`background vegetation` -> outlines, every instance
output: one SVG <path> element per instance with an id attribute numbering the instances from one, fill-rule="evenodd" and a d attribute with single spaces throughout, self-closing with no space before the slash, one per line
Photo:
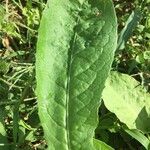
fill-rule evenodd
<path id="1" fill-rule="evenodd" d="M 3 144 L 6 149 L 21 149 L 32 150 L 37 149 L 42 150 L 46 147 L 46 143 L 43 137 L 43 133 L 37 113 L 37 104 L 35 86 L 36 86 L 35 79 L 35 55 L 37 36 L 38 29 L 42 12 L 45 6 L 46 0 L 0 0 L 0 149 L 4 150 Z M 114 0 L 116 10 L 118 19 L 118 32 L 121 33 L 118 42 L 118 46 L 112 68 L 119 72 L 127 74 L 133 77 L 141 83 L 146 92 L 150 92 L 150 0 Z M 98 127 L 95 132 L 96 137 L 110 145 L 116 149 L 123 149 L 130 150 L 144 149 L 141 143 L 136 140 L 122 129 L 123 124 L 119 122 L 119 121 L 115 115 L 107 110 L 102 103 L 99 113 L 101 127 Z M 147 137 L 150 141 L 150 135 L 146 134 Z M 125 38 L 121 37 L 125 34 Z M 133 20 L 133 14 L 135 17 Z M 131 18 L 132 22 L 129 22 Z"/>

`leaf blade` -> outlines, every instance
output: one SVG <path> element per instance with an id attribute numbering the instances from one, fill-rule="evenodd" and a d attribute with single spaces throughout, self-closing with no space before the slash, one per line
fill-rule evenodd
<path id="1" fill-rule="evenodd" d="M 138 141 L 144 146 L 146 150 L 149 150 L 150 146 L 150 141 L 144 134 L 139 131 L 135 129 L 134 130 L 130 130 L 126 128 L 124 129 L 126 133 L 127 133 L 137 140 Z"/>
<path id="2" fill-rule="evenodd" d="M 48 1 L 47 7 L 44 12 L 39 33 L 36 58 L 37 90 L 39 114 L 45 133 L 45 134 L 50 150 L 62 148 L 62 150 L 83 149 L 89 150 L 93 149 L 93 137 L 97 122 L 97 110 L 100 104 L 99 100 L 112 62 L 117 38 L 116 19 L 114 9 L 111 0 L 105 2 L 101 0 L 90 1 L 82 0 L 74 2 L 67 0 L 62 1 L 54 0 L 50 2 Z M 100 82 L 102 84 L 95 85 Z"/>
<path id="3" fill-rule="evenodd" d="M 118 38 L 118 43 L 116 51 L 117 53 L 119 50 L 123 50 L 125 47 L 125 45 L 128 40 L 131 36 L 133 31 L 137 26 L 137 25 L 140 20 L 142 15 L 140 10 L 139 9 L 135 9 L 130 15 L 127 21 L 126 22 L 125 26 L 122 30 Z"/>
<path id="4" fill-rule="evenodd" d="M 112 70 L 111 74 L 108 79 L 107 79 L 105 88 L 103 92 L 103 97 L 102 95 L 106 108 L 107 106 L 107 109 L 114 113 L 119 118 L 121 122 L 125 123 L 130 129 L 136 129 L 140 130 L 145 133 L 149 132 L 150 130 L 149 124 L 150 122 L 150 116 L 149 118 L 150 110 L 150 106 L 149 99 L 150 95 L 147 93 L 145 91 L 138 81 L 137 81 L 129 75 L 118 73 Z"/>

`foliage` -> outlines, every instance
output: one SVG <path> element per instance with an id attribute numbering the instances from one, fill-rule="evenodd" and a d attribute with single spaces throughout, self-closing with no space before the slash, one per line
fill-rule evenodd
<path id="1" fill-rule="evenodd" d="M 36 60 L 37 92 L 38 100 L 39 114 L 48 144 L 48 150 L 59 149 L 60 146 L 62 150 L 73 149 L 81 149 L 90 150 L 94 149 L 92 141 L 94 135 L 93 134 L 97 124 L 97 112 L 100 102 L 101 93 L 104 87 L 104 84 L 112 63 L 117 41 L 117 24 L 111 0 L 104 2 L 103 0 L 91 2 L 86 1 L 73 3 L 73 2 L 66 1 L 66 3 L 55 0 L 56 1 L 49 1 L 43 15 L 39 31 Z M 70 8 L 65 8 L 66 5 Z"/>
<path id="2" fill-rule="evenodd" d="M 145 91 L 140 84 L 140 83 L 135 80 L 131 77 L 127 75 L 122 74 L 115 72 L 111 72 L 111 73 L 108 79 L 107 78 L 106 86 L 103 92 L 103 98 L 105 105 L 111 112 L 115 113 L 120 121 L 124 123 L 131 129 L 138 129 L 140 130 L 144 133 L 149 133 L 150 131 L 150 125 L 149 127 L 150 120 L 149 115 L 150 117 L 150 99 L 149 101 L 150 96 L 148 92 L 147 94 Z"/>
<path id="3" fill-rule="evenodd" d="M 150 45 L 150 12 L 150 0 L 127 0 L 123 1 L 114 0 L 115 9 L 117 14 L 118 22 L 118 32 L 123 46 L 120 50 L 116 52 L 114 61 L 112 66 L 112 70 L 115 71 L 116 77 L 111 87 L 106 87 L 103 94 L 108 93 L 103 100 L 99 109 L 99 123 L 95 132 L 94 145 L 99 149 L 127 149 L 131 150 L 142 149 L 149 149 L 150 136 L 149 133 L 149 124 L 146 122 L 149 121 L 149 102 L 147 102 L 149 98 L 150 82 L 150 59 L 149 55 Z M 37 31 L 46 2 L 46 0 L 8 0 L 1 0 L 0 7 L 0 89 L 0 105 L 1 109 L 0 122 L 0 149 L 12 150 L 16 149 L 21 150 L 26 149 L 30 150 L 37 149 L 42 150 L 47 148 L 47 143 L 44 138 L 44 135 L 38 115 L 37 98 L 35 92 L 35 53 L 37 38 Z M 139 119 L 143 121 L 138 126 L 134 124 L 136 118 L 137 120 L 139 111 L 146 105 L 145 111 Z M 119 111 L 116 109 L 122 105 L 118 103 L 112 95 L 116 92 L 116 99 L 118 99 L 118 94 L 120 91 L 119 101 L 124 103 L 124 109 Z M 140 14 L 140 19 L 134 19 L 133 14 L 137 9 Z M 132 111 L 138 110 L 135 115 L 128 113 L 128 108 Z M 111 80 L 110 76 L 105 84 L 108 85 Z M 122 38 L 121 34 L 126 33 L 126 39 Z M 133 93 L 127 91 L 132 88 Z M 132 23 L 129 29 L 128 26 L 131 21 Z M 135 93 L 139 94 L 138 100 Z M 132 86 L 139 84 L 134 88 Z M 107 92 L 113 89 L 113 92 Z M 131 107 L 127 104 L 131 103 Z M 86 116 L 86 113 L 81 114 Z M 127 90 L 123 90 L 124 87 Z M 124 95 L 121 98 L 120 95 Z M 113 105 L 111 100 L 113 100 Z"/>

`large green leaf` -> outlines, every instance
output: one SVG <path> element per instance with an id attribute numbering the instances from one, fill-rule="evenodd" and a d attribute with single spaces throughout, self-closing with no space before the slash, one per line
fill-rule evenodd
<path id="1" fill-rule="evenodd" d="M 138 129 L 144 132 L 150 132 L 150 94 L 146 93 L 146 92 L 140 84 L 140 83 L 133 78 L 131 76 L 115 72 L 111 72 L 111 74 L 107 80 L 105 90 L 104 88 L 103 94 L 103 98 L 105 105 L 109 110 L 117 115 L 117 117 L 131 129 Z"/>
<path id="2" fill-rule="evenodd" d="M 113 5 L 111 0 L 78 0 L 74 1 L 68 0 L 49 0 L 46 8 L 43 14 L 39 31 L 36 59 L 36 68 L 37 90 L 39 113 L 40 118 L 48 145 L 50 150 L 74 150 L 90 150 L 94 149 L 93 142 L 94 131 L 98 122 L 97 119 L 98 108 L 100 104 L 100 97 L 113 59 L 117 36 L 117 27 L 116 18 Z"/>

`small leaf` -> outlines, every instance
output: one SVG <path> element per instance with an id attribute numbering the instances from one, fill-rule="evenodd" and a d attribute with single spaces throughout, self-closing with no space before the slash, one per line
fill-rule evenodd
<path id="1" fill-rule="evenodd" d="M 143 53 L 140 53 L 140 54 L 136 56 L 136 61 L 141 64 L 144 64 L 145 63 L 145 59 L 144 58 Z"/>
<path id="2" fill-rule="evenodd" d="M 144 59 L 149 60 L 150 60 L 150 51 L 145 51 L 144 54 Z"/>
<path id="3" fill-rule="evenodd" d="M 6 74 L 9 70 L 10 64 L 5 61 L 5 60 L 0 59 L 0 74 Z"/>
<path id="4" fill-rule="evenodd" d="M 141 18 L 141 14 L 142 15 L 140 11 L 141 10 L 136 9 L 136 10 L 132 12 L 127 21 L 125 25 L 125 26 L 121 32 L 119 36 L 118 41 L 117 51 L 120 50 L 124 49 L 125 47 L 125 45 L 128 40 L 132 34 L 133 29 L 134 30 Z"/>
<path id="5" fill-rule="evenodd" d="M 102 130 L 107 129 L 111 129 L 116 127 L 117 119 L 117 118 L 114 114 L 110 113 L 109 113 L 105 115 L 99 119 L 99 122 L 98 129 L 104 129 Z"/>
<path id="6" fill-rule="evenodd" d="M 0 145 L 2 145 L 1 144 L 5 146 L 0 146 L 0 149 L 1 150 L 8 150 L 8 145 L 6 144 L 8 144 L 6 131 L 5 128 L 4 123 L 4 119 L 5 113 L 4 108 L 1 108 L 0 113 Z"/>

